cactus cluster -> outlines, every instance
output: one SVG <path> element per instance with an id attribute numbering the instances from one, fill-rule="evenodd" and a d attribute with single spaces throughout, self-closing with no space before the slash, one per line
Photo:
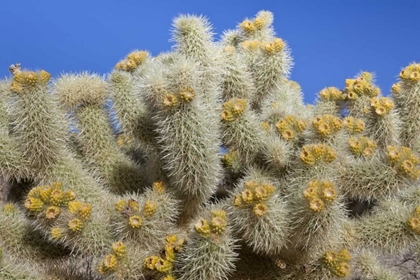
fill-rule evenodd
<path id="1" fill-rule="evenodd" d="M 412 63 L 400 72 L 399 79 L 386 98 L 376 85 L 373 73 L 363 72 L 345 80 L 342 88 L 328 87 L 320 91 L 314 105 L 304 105 L 300 85 L 290 79 L 292 60 L 287 42 L 274 34 L 272 12 L 261 11 L 253 18 L 247 18 L 234 29 L 225 32 L 219 41 L 214 40 L 211 26 L 206 18 L 199 16 L 180 16 L 174 20 L 172 38 L 175 43 L 173 50 L 154 57 L 147 51 L 135 50 L 122 59 L 106 77 L 91 73 L 67 74 L 54 78 L 45 70 L 32 71 L 21 68 L 20 64 L 10 66 L 11 77 L 0 81 L 0 173 L 7 183 L 0 197 L 0 279 L 160 279 L 164 280 L 215 279 L 402 279 L 401 275 L 381 262 L 381 254 L 420 253 L 420 137 L 420 64 Z M 116 117 L 110 118 L 106 103 L 111 103 Z M 357 206 L 369 205 L 356 212 Z M 114 131 L 116 121 L 120 130 Z"/>

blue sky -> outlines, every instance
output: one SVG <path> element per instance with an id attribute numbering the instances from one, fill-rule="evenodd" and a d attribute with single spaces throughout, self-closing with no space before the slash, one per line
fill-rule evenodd
<path id="1" fill-rule="evenodd" d="M 374 71 L 377 75 L 377 83 L 386 95 L 396 80 L 400 69 L 412 62 L 420 62 L 420 0 L 346 0 L 242 1 L 158 0 L 152 1 L 130 0 L 110 0 L 94 1 L 82 0 L 60 1 L 3 0 L 0 6 L 0 77 L 8 76 L 8 66 L 13 63 L 20 62 L 24 68 L 37 69 L 44 69 L 56 76 L 64 72 L 77 72 L 87 70 L 98 73 L 108 73 L 118 60 L 134 49 L 145 49 L 156 55 L 171 48 L 170 31 L 173 18 L 181 14 L 201 14 L 207 16 L 213 25 L 217 39 L 224 30 L 233 28 L 247 17 L 252 17 L 260 10 L 271 10 L 274 14 L 274 27 L 278 36 L 289 43 L 295 63 L 291 78 L 301 84 L 306 103 L 313 103 L 317 92 L 327 86 L 344 87 L 344 79 L 355 76 L 359 71 Z"/>

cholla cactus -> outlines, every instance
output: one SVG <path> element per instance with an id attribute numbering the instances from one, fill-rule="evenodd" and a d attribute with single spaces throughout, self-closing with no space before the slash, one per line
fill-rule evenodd
<path id="1" fill-rule="evenodd" d="M 206 18 L 188 15 L 175 18 L 172 35 L 175 45 L 172 52 L 153 57 L 148 51 L 135 50 L 118 62 L 107 78 L 88 73 L 64 74 L 54 79 L 47 71 L 29 71 L 16 64 L 9 67 L 11 77 L 0 82 L 0 172 L 10 186 L 0 197 L 0 279 L 165 279 L 401 279 L 397 272 L 381 263 L 381 254 L 398 254 L 420 249 L 420 143 L 417 136 L 420 131 L 420 64 L 414 62 L 402 70 L 388 97 L 382 96 L 372 73 L 362 71 L 353 78 L 343 77 L 343 88 L 327 87 L 320 91 L 315 105 L 304 105 L 300 85 L 289 79 L 292 61 L 286 41 L 274 35 L 272 13 L 263 10 L 253 18 L 247 18 L 234 29 L 224 33 L 220 42 L 214 40 L 211 26 Z M 116 119 L 110 119 L 105 104 L 111 102 Z M 352 206 L 369 205 L 357 213 Z M 121 131 L 112 130 L 116 121 Z"/>

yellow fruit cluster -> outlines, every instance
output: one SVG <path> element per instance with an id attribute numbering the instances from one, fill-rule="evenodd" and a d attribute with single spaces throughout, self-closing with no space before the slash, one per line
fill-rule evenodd
<path id="1" fill-rule="evenodd" d="M 164 194 L 166 190 L 165 189 L 165 183 L 162 181 L 155 181 L 153 184 L 153 191 L 160 195 Z"/>
<path id="2" fill-rule="evenodd" d="M 281 52 L 284 48 L 285 44 L 282 39 L 278 38 L 276 38 L 269 42 L 265 42 L 260 45 L 260 49 L 264 52 L 262 53 L 271 54 L 276 54 Z"/>
<path id="3" fill-rule="evenodd" d="M 149 200 L 148 202 L 147 200 L 143 208 L 142 212 L 144 216 L 151 216 L 156 212 L 158 205 L 155 201 Z"/>
<path id="4" fill-rule="evenodd" d="M 129 146 L 132 142 L 132 137 L 127 134 L 123 133 L 123 134 L 118 135 L 117 139 L 117 143 L 121 148 Z"/>
<path id="5" fill-rule="evenodd" d="M 337 155 L 336 151 L 332 148 L 329 146 L 325 144 L 309 144 L 311 145 L 306 145 L 302 147 L 302 150 L 299 156 L 300 160 L 307 165 L 310 166 L 320 163 L 330 163 L 336 159 Z"/>
<path id="6" fill-rule="evenodd" d="M 352 117 L 346 117 L 345 119 L 344 117 L 343 124 L 344 126 L 350 134 L 357 134 L 363 132 L 365 128 L 365 124 L 363 120 Z"/>
<path id="7" fill-rule="evenodd" d="M 268 25 L 268 23 L 267 18 L 259 16 L 261 17 L 256 17 L 254 20 L 254 26 L 255 26 L 257 30 L 261 30 L 262 29 Z"/>
<path id="8" fill-rule="evenodd" d="M 176 258 L 176 254 L 181 250 L 185 242 L 184 238 L 179 238 L 178 236 L 173 234 L 166 237 L 166 243 L 165 248 L 160 256 L 155 256 L 147 257 L 144 262 L 144 266 L 148 269 L 157 271 L 165 274 L 164 280 L 176 279 L 172 274 L 173 264 Z"/>
<path id="9" fill-rule="evenodd" d="M 92 208 L 90 204 L 75 200 L 68 203 L 68 212 L 79 218 L 83 221 L 85 221 L 90 217 Z"/>
<path id="10" fill-rule="evenodd" d="M 169 246 L 173 247 L 176 252 L 179 252 L 182 248 L 185 242 L 185 239 L 183 238 L 179 238 L 177 235 L 173 234 L 172 235 L 168 235 L 166 238 L 166 244 L 165 248 L 167 248 Z"/>
<path id="11" fill-rule="evenodd" d="M 306 127 L 306 123 L 303 119 L 299 119 L 292 115 L 290 115 L 283 118 L 284 119 L 278 121 L 275 125 L 277 131 L 284 140 L 286 140 L 290 141 L 295 139 L 303 132 Z"/>
<path id="12" fill-rule="evenodd" d="M 321 100 L 330 101 L 339 101 L 344 100 L 345 96 L 343 92 L 339 89 L 335 87 L 329 87 L 322 89 L 319 93 L 319 97 Z"/>
<path id="13" fill-rule="evenodd" d="M 371 106 L 376 115 L 381 116 L 383 116 L 390 112 L 393 108 L 394 107 L 394 103 L 390 98 L 382 97 L 376 97 L 371 99 Z"/>
<path id="14" fill-rule="evenodd" d="M 241 29 L 246 33 L 251 33 L 257 30 L 257 28 L 256 26 L 252 21 L 248 20 L 244 20 L 240 25 Z"/>
<path id="15" fill-rule="evenodd" d="M 118 201 L 114 204 L 115 209 L 117 212 L 121 212 L 126 206 L 127 205 L 126 200 L 122 199 Z"/>
<path id="16" fill-rule="evenodd" d="M 118 241 L 112 245 L 112 249 L 113 253 L 106 255 L 102 261 L 98 266 L 98 270 L 100 274 L 106 274 L 111 273 L 117 270 L 119 261 L 125 257 L 126 253 L 126 247 L 124 243 L 120 241 Z"/>
<path id="17" fill-rule="evenodd" d="M 126 247 L 123 242 L 119 241 L 120 242 L 117 242 L 112 245 L 112 249 L 116 256 L 120 258 L 123 258 L 125 256 L 126 252 Z"/>
<path id="18" fill-rule="evenodd" d="M 414 64 L 411 64 L 402 70 L 399 75 L 400 79 L 405 82 L 412 83 L 416 83 L 420 81 L 420 64 L 416 63 L 418 64 L 412 63 Z"/>
<path id="19" fill-rule="evenodd" d="M 131 228 L 135 229 L 136 228 L 140 228 L 142 226 L 143 222 L 142 218 L 138 215 L 132 215 L 128 218 L 128 222 Z"/>
<path id="20" fill-rule="evenodd" d="M 143 223 L 143 219 L 139 212 L 139 204 L 137 200 L 131 199 L 126 200 L 122 199 L 117 201 L 114 205 L 116 211 L 122 214 L 122 216 L 128 218 L 128 224 L 131 228 L 135 229 L 141 227 Z M 142 216 L 147 218 L 152 216 L 156 212 L 158 205 L 155 201 L 149 200 L 145 202 L 141 212 Z M 161 182 L 156 182 L 153 184 L 159 187 Z"/>
<path id="21" fill-rule="evenodd" d="M 46 85 L 50 79 L 51 78 L 51 74 L 43 70 L 39 71 L 40 72 L 28 71 L 21 71 L 19 70 L 14 72 L 13 80 L 11 84 L 11 91 L 12 91 L 19 94 L 24 92 L 26 90 L 30 90 L 34 88 L 38 85 Z"/>
<path id="22" fill-rule="evenodd" d="M 136 214 L 135 214 L 139 209 L 139 204 L 137 200 L 131 199 L 125 200 L 123 199 L 118 201 L 114 204 L 115 208 L 116 211 L 121 213 L 123 216 L 127 218 L 128 224 L 131 228 L 135 229 L 140 228 L 143 222 L 143 221 L 142 217 Z"/>
<path id="23" fill-rule="evenodd" d="M 416 207 L 416 208 L 413 212 L 411 217 L 410 218 L 407 222 L 408 227 L 413 231 L 418 234 L 420 234 L 420 206 L 418 207 Z"/>
<path id="24" fill-rule="evenodd" d="M 124 209 L 124 211 L 125 213 L 130 212 L 130 213 L 138 211 L 139 207 L 139 203 L 135 200 L 134 199 L 130 199 L 126 200 L 123 199 L 118 201 L 114 204 L 116 211 L 122 213 Z"/>
<path id="25" fill-rule="evenodd" d="M 357 80 L 362 81 L 364 81 L 368 83 L 372 83 L 373 81 L 373 73 L 369 72 L 362 72 L 362 73 L 358 75 Z"/>
<path id="26" fill-rule="evenodd" d="M 261 41 L 251 40 L 245 40 L 241 45 L 244 50 L 251 51 L 255 51 L 259 50 L 262 43 Z"/>
<path id="27" fill-rule="evenodd" d="M 148 53 L 144 51 L 135 51 L 131 53 L 130 53 L 127 57 L 116 64 L 115 69 L 123 71 L 132 72 L 136 70 L 138 66 L 139 66 L 144 63 L 148 56 Z"/>
<path id="28" fill-rule="evenodd" d="M 247 103 L 246 99 L 243 99 L 233 98 L 223 104 L 223 109 L 224 109 L 221 114 L 221 119 L 226 122 L 230 122 L 235 120 L 239 118 L 243 113 L 247 107 Z"/>
<path id="29" fill-rule="evenodd" d="M 16 210 L 16 208 L 14 204 L 12 203 L 6 203 L 4 204 L 2 209 L 5 213 L 10 214 L 14 213 Z"/>
<path id="30" fill-rule="evenodd" d="M 68 229 L 72 232 L 76 233 L 80 233 L 82 231 L 83 227 L 83 222 L 78 218 L 74 218 L 70 220 L 69 220 L 67 224 Z"/>
<path id="31" fill-rule="evenodd" d="M 61 228 L 57 227 L 53 227 L 50 232 L 51 238 L 56 240 L 60 239 L 64 236 L 65 230 Z"/>
<path id="32" fill-rule="evenodd" d="M 225 154 L 222 158 L 222 162 L 228 167 L 233 168 L 235 169 L 241 165 L 241 160 L 239 155 L 237 151 L 235 150 L 229 150 L 229 152 Z"/>
<path id="33" fill-rule="evenodd" d="M 107 255 L 106 255 L 101 263 L 98 267 L 98 271 L 102 274 L 114 272 L 116 270 L 118 261 L 116 256 L 113 254 L 109 254 Z"/>
<path id="34" fill-rule="evenodd" d="M 376 96 L 380 94 L 380 89 L 377 87 L 375 87 L 369 82 L 364 79 L 346 79 L 345 84 L 345 93 L 347 97 L 347 99 L 352 100 L 354 100 L 361 96 L 375 97 Z"/>
<path id="35" fill-rule="evenodd" d="M 45 214 L 46 219 L 51 220 L 52 220 L 58 217 L 60 213 L 60 208 L 56 206 L 50 206 L 46 209 Z"/>
<path id="36" fill-rule="evenodd" d="M 194 228 L 197 233 L 204 237 L 215 236 L 223 234 L 226 229 L 227 222 L 226 217 L 226 212 L 222 210 L 215 210 L 210 214 L 212 214 L 212 218 L 210 222 L 205 219 L 201 219 L 197 221 L 194 225 Z"/>
<path id="37" fill-rule="evenodd" d="M 223 50 L 224 53 L 228 55 L 233 55 L 236 51 L 236 50 L 234 46 L 228 45 L 230 46 L 226 46 Z"/>
<path id="38" fill-rule="evenodd" d="M 337 194 L 333 182 L 326 180 L 313 180 L 308 183 L 308 187 L 303 191 L 304 198 L 308 201 L 310 209 L 315 212 L 318 212 L 322 210 L 326 204 L 328 204 L 335 200 Z"/>
<path id="39" fill-rule="evenodd" d="M 72 190 L 68 190 L 64 191 L 62 184 L 60 182 L 56 182 L 49 186 L 50 185 L 39 186 L 32 188 L 28 194 L 24 204 L 26 209 L 32 212 L 41 212 L 44 208 L 49 206 L 66 207 L 69 202 L 73 201 L 76 197 L 76 193 Z M 56 208 L 50 208 L 50 213 L 52 210 Z"/>
<path id="40" fill-rule="evenodd" d="M 272 17 L 270 13 L 260 13 L 259 15 L 252 20 L 247 19 L 243 21 L 240 25 L 240 27 L 245 34 L 250 34 L 268 27 L 271 23 L 272 21 Z"/>
<path id="41" fill-rule="evenodd" d="M 162 104 L 166 107 L 176 107 L 178 104 L 178 99 L 175 95 L 171 93 L 164 94 Z"/>
<path id="42" fill-rule="evenodd" d="M 328 252 L 324 254 L 324 256 L 323 260 L 325 264 L 332 273 L 339 277 L 346 277 L 350 275 L 351 269 L 349 263 L 351 259 L 351 257 L 348 251 L 344 248 L 342 250 L 338 252 L 328 251 Z"/>
<path id="43" fill-rule="evenodd" d="M 246 51 L 255 51 L 260 50 L 265 54 L 271 55 L 280 53 L 284 49 L 285 45 L 284 41 L 280 38 L 276 38 L 270 41 L 265 41 L 247 40 L 242 43 L 242 48 Z"/>
<path id="44" fill-rule="evenodd" d="M 190 87 L 183 87 L 177 94 L 175 93 L 171 93 L 169 92 L 164 94 L 162 100 L 162 105 L 169 108 L 173 107 L 177 107 L 180 103 L 180 102 L 187 103 L 191 102 L 194 99 L 195 95 L 195 91 Z"/>
<path id="45" fill-rule="evenodd" d="M 350 151 L 355 155 L 357 156 L 372 157 L 374 153 L 377 147 L 377 146 L 376 142 L 366 137 L 360 136 L 362 137 L 351 137 L 348 142 Z"/>
<path id="46" fill-rule="evenodd" d="M 398 96 L 400 94 L 401 90 L 401 83 L 394 83 L 391 88 L 391 93 L 396 96 Z"/>
<path id="47" fill-rule="evenodd" d="M 90 204 L 84 203 L 83 202 L 74 200 L 68 203 L 68 211 L 73 217 L 72 219 L 68 221 L 67 226 L 67 227 L 70 231 L 75 233 L 79 233 L 82 231 L 84 224 L 89 218 L 91 214 L 92 209 Z"/>
<path id="48" fill-rule="evenodd" d="M 268 122 L 262 122 L 260 123 L 261 127 L 265 130 L 263 131 L 269 132 L 271 127 L 270 123 Z"/>
<path id="49" fill-rule="evenodd" d="M 190 87 L 184 87 L 184 88 L 180 90 L 179 94 L 181 99 L 186 102 L 189 102 L 193 100 L 195 96 L 195 94 L 194 90 Z"/>
<path id="50" fill-rule="evenodd" d="M 25 200 L 24 204 L 25 208 L 30 211 L 33 212 L 40 212 L 43 210 L 44 206 L 44 204 L 41 199 L 40 199 L 36 197 L 29 197 Z"/>
<path id="51" fill-rule="evenodd" d="M 134 51 L 127 55 L 127 59 L 133 60 L 136 64 L 141 65 L 143 63 L 144 63 L 148 56 L 148 53 L 145 51 Z"/>
<path id="52" fill-rule="evenodd" d="M 312 125 L 318 135 L 325 137 L 332 135 L 338 132 L 342 128 L 343 124 L 342 120 L 339 118 L 332 115 L 326 114 L 325 114 L 320 117 L 315 118 L 312 122 Z"/>
<path id="53" fill-rule="evenodd" d="M 420 173 L 420 169 L 418 165 L 420 161 L 418 157 L 412 152 L 410 148 L 403 146 L 400 149 L 396 146 L 387 146 L 387 153 L 388 159 L 391 164 L 396 170 L 400 175 L 407 176 L 415 180 L 419 178 Z"/>
<path id="54" fill-rule="evenodd" d="M 275 191 L 275 186 L 269 183 L 264 182 L 260 183 L 253 180 L 249 180 L 244 183 L 244 190 L 239 194 L 235 195 L 234 199 L 233 204 L 236 207 L 252 208 L 255 215 L 259 217 L 266 215 L 268 211 L 268 207 L 264 202 L 270 199 Z"/>

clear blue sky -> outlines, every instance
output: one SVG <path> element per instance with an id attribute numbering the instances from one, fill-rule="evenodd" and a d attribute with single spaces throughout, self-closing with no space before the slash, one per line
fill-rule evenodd
<path id="1" fill-rule="evenodd" d="M 420 0 L 331 0 L 249 1 L 151 0 L 147 1 L 135 0 L 105 0 L 99 1 L 83 0 L 61 1 L 33 0 L 2 0 L 0 6 L 0 77 L 8 76 L 8 66 L 13 63 L 20 62 L 24 68 L 37 69 L 44 69 L 56 76 L 63 72 L 76 72 L 86 70 L 99 73 L 108 73 L 118 60 L 134 49 L 145 49 L 156 55 L 161 52 L 171 50 L 170 31 L 173 18 L 180 14 L 203 14 L 212 22 L 217 39 L 223 31 L 234 27 L 246 17 L 252 17 L 260 10 L 271 10 L 274 14 L 274 25 L 277 35 L 289 43 L 295 63 L 291 78 L 300 83 L 307 103 L 313 103 L 317 92 L 327 86 L 343 87 L 345 78 L 352 77 L 362 70 L 376 72 L 378 84 L 384 93 L 388 93 L 391 86 L 396 80 L 400 69 L 413 61 L 420 62 Z"/>

